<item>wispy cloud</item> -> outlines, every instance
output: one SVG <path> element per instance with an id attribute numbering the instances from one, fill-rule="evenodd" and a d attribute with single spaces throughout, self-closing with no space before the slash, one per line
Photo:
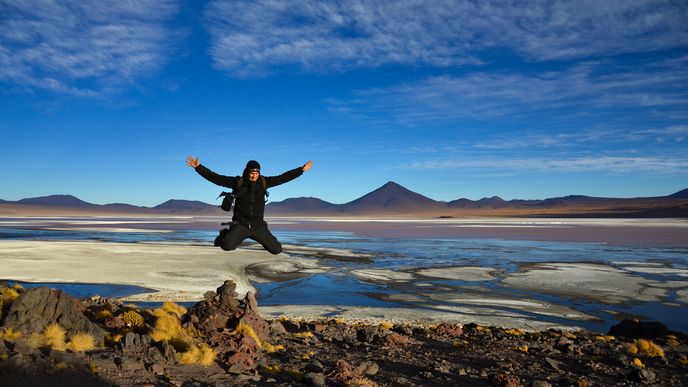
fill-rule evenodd
<path id="1" fill-rule="evenodd" d="M 642 157 L 600 156 L 602 157 L 582 157 L 561 159 L 557 158 L 499 158 L 495 157 L 485 158 L 460 158 L 445 160 L 438 160 L 422 161 L 398 165 L 398 169 L 419 170 L 458 169 L 466 171 L 477 170 L 527 172 L 603 172 L 620 173 L 635 173 L 639 172 L 673 174 L 688 174 L 688 158 Z"/>
<path id="2" fill-rule="evenodd" d="M 633 68 L 610 61 L 578 63 L 560 71 L 550 71 L 534 74 L 489 72 L 475 72 L 452 76 L 437 76 L 384 88 L 370 89 L 355 91 L 350 100 L 331 100 L 326 101 L 334 112 L 352 115 L 357 118 L 368 118 L 379 121 L 382 113 L 389 120 L 408 125 L 441 121 L 452 121 L 462 119 L 488 120 L 506 116 L 516 120 L 522 117 L 532 117 L 535 112 L 551 112 L 552 117 L 566 115 L 577 117 L 603 113 L 610 109 L 651 109 L 656 108 L 683 109 L 688 105 L 688 69 L 671 66 L 665 61 L 640 64 Z"/>
<path id="3" fill-rule="evenodd" d="M 44 89 L 79 96 L 95 96 L 111 88 L 130 83 L 145 74 L 156 70 L 167 61 L 174 31 L 165 24 L 177 12 L 178 6 L 175 0 L 157 0 L 129 1 L 109 0 L 93 2 L 89 1 L 10 1 L 0 0 L 0 81 L 32 88 Z"/>
<path id="4" fill-rule="evenodd" d="M 323 72 L 375 67 L 387 64 L 407 64 L 443 67 L 490 62 L 488 50 L 508 50 L 532 61 L 602 57 L 626 53 L 647 52 L 688 45 L 687 8 L 684 3 L 668 0 L 553 1 L 549 0 L 530 1 L 526 3 L 498 1 L 439 0 L 431 1 L 401 0 L 384 2 L 356 0 L 326 1 L 308 0 L 284 2 L 264 0 L 260 1 L 218 0 L 210 3 L 205 12 L 206 23 L 212 39 L 210 51 L 215 67 L 237 76 L 253 76 L 285 71 Z"/>

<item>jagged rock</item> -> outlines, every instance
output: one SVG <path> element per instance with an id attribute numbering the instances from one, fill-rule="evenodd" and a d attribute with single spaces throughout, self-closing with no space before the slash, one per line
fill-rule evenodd
<path id="1" fill-rule="evenodd" d="M 307 372 L 318 373 L 323 373 L 324 371 L 324 367 L 322 363 L 320 361 L 316 360 L 311 360 L 304 368 Z"/>
<path id="2" fill-rule="evenodd" d="M 637 382 L 646 383 L 650 384 L 655 382 L 656 376 L 654 372 L 650 370 L 646 369 L 634 369 L 630 375 L 630 380 Z"/>
<path id="3" fill-rule="evenodd" d="M 59 290 L 52 289 L 45 287 L 37 287 L 24 291 L 12 304 L 3 323 L 3 328 L 9 328 L 27 333 L 42 332 L 49 323 L 56 323 L 65 329 L 68 337 L 77 333 L 89 333 L 93 336 L 98 346 L 103 344 L 105 331 L 83 315 L 84 306 L 76 299 Z"/>
<path id="4" fill-rule="evenodd" d="M 357 336 L 358 340 L 363 342 L 370 343 L 380 339 L 380 334 L 378 328 L 375 326 L 368 326 L 363 328 L 362 328 L 357 331 Z"/>
<path id="5" fill-rule="evenodd" d="M 301 328 L 299 322 L 290 320 L 287 320 L 283 322 L 283 324 L 284 328 L 289 332 L 296 332 L 300 330 Z"/>
<path id="6" fill-rule="evenodd" d="M 217 296 L 214 298 L 219 301 L 221 305 L 226 306 L 230 308 L 235 308 L 239 306 L 238 294 L 236 292 L 236 283 L 230 280 L 226 280 L 224 284 L 217 289 Z"/>
<path id="7" fill-rule="evenodd" d="M 452 336 L 459 336 L 463 334 L 463 330 L 461 326 L 442 323 L 444 324 L 440 324 L 436 329 L 436 332 L 440 334 Z"/>
<path id="8" fill-rule="evenodd" d="M 161 345 L 160 346 L 160 351 L 163 357 L 168 364 L 172 364 L 176 363 L 176 351 L 172 345 L 165 341 L 162 341 Z"/>
<path id="9" fill-rule="evenodd" d="M 631 338 L 650 338 L 663 337 L 668 334 L 668 328 L 662 323 L 654 321 L 648 322 L 644 322 L 633 319 L 625 319 L 620 323 L 611 327 L 607 335 L 620 336 Z"/>
<path id="10" fill-rule="evenodd" d="M 122 319 L 122 318 L 118 316 L 119 317 L 110 318 L 106 319 L 105 323 L 104 324 L 107 328 L 112 329 L 119 329 L 124 328 L 126 324 L 125 323 Z"/>
<path id="11" fill-rule="evenodd" d="M 489 381 L 491 386 L 496 387 L 518 387 L 522 386 L 518 377 L 514 375 L 508 374 L 497 374 L 491 376 Z"/>
<path id="12" fill-rule="evenodd" d="M 379 370 L 379 366 L 374 362 L 370 361 L 366 361 L 362 363 L 357 367 L 357 372 L 361 374 L 370 375 L 375 375 Z"/>
<path id="13" fill-rule="evenodd" d="M 130 350 L 134 348 L 146 348 L 150 344 L 151 340 L 150 336 L 144 335 L 140 335 L 133 332 L 128 332 L 125 336 L 120 342 L 121 347 L 126 350 Z"/>
<path id="14" fill-rule="evenodd" d="M 281 335 L 286 333 L 287 331 L 283 325 L 278 321 L 274 321 L 270 323 L 269 327 L 270 331 L 272 334 Z"/>
<path id="15" fill-rule="evenodd" d="M 310 372 L 305 374 L 305 378 L 308 383 L 314 386 L 326 386 L 325 377 L 326 376 L 322 373 Z"/>
<path id="16" fill-rule="evenodd" d="M 243 300 L 239 300 L 236 291 L 236 285 L 233 281 L 227 280 L 217 289 L 216 296 L 207 298 L 192 307 L 184 318 L 183 325 L 186 326 L 190 325 L 199 330 L 203 336 L 208 337 L 207 342 L 218 353 L 218 361 L 232 373 L 242 373 L 256 368 L 262 355 L 261 343 L 268 340 L 270 332 L 270 325 L 257 312 L 257 304 L 253 293 L 248 293 Z M 249 332 L 235 333 L 236 329 L 241 323 L 258 336 L 256 341 Z"/>
<path id="17" fill-rule="evenodd" d="M 407 336 L 402 335 L 397 333 L 391 333 L 385 337 L 385 345 L 403 345 L 407 344 L 411 342 L 411 339 Z"/>

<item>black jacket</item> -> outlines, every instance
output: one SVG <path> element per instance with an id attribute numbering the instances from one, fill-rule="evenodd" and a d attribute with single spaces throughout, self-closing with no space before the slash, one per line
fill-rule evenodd
<path id="1" fill-rule="evenodd" d="M 237 193 L 232 221 L 250 229 L 266 225 L 263 219 L 265 206 L 265 190 L 260 179 L 254 183 L 249 181 L 248 177 L 244 177 L 242 186 Z M 235 190 L 240 176 L 226 176 L 217 174 L 202 165 L 195 168 L 196 172 L 209 181 L 215 184 Z M 265 178 L 267 189 L 290 181 L 302 175 L 303 173 L 302 167 L 297 167 L 278 176 L 260 176 Z"/>

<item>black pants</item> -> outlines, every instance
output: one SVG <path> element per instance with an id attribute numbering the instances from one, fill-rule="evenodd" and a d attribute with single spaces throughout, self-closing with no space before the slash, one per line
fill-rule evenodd
<path id="1" fill-rule="evenodd" d="M 282 245 L 270 231 L 266 225 L 262 225 L 257 228 L 249 229 L 237 223 L 231 225 L 228 231 L 220 234 L 218 242 L 220 247 L 226 251 L 234 250 L 247 238 L 251 239 L 259 243 L 269 252 L 273 254 L 279 254 L 282 250 Z"/>

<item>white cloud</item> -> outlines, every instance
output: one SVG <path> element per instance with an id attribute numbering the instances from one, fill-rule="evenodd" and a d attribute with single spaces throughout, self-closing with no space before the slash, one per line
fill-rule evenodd
<path id="1" fill-rule="evenodd" d="M 688 104 L 688 68 L 679 69 L 666 65 L 666 61 L 641 64 L 631 69 L 609 61 L 579 63 L 560 71 L 550 71 L 537 74 L 473 72 L 458 76 L 437 76 L 395 86 L 357 91 L 349 101 L 331 99 L 326 101 L 334 112 L 350 115 L 357 118 L 369 118 L 380 121 L 380 114 L 392 121 L 410 125 L 439 121 L 454 121 L 464 119 L 488 120 L 506 116 L 515 121 L 523 117 L 540 118 L 532 113 L 547 112 L 550 118 L 556 118 L 561 121 L 562 117 L 578 118 L 586 115 L 603 114 L 611 108 L 617 111 L 622 108 L 633 109 L 667 108 L 677 110 L 684 109 Z"/>
<path id="2" fill-rule="evenodd" d="M 422 161 L 398 165 L 398 169 L 421 170 L 454 169 L 470 171 L 477 170 L 528 172 L 600 172 L 623 173 L 635 173 L 642 172 L 651 173 L 686 174 L 688 170 L 688 158 L 642 157 L 600 156 L 598 157 L 549 158 L 505 158 L 489 157 L 477 158 L 473 157 L 441 160 Z"/>
<path id="3" fill-rule="evenodd" d="M 523 2 L 515 1 L 419 0 L 376 1 L 354 0 L 329 1 L 307 0 L 286 2 L 265 0 L 260 1 L 219 0 L 209 3 L 205 13 L 206 24 L 211 36 L 211 54 L 215 67 L 237 76 L 253 76 L 282 71 L 288 66 L 297 71 L 322 72 L 374 67 L 386 64 L 426 65 L 444 67 L 489 61 L 486 49 L 508 50 L 534 61 L 607 56 L 625 53 L 647 52 L 685 46 L 688 42 L 688 8 L 680 2 L 665 0 L 554 1 L 546 0 Z"/>
<path id="4" fill-rule="evenodd" d="M 32 88 L 40 88 L 74 95 L 93 96 L 111 87 L 128 83 L 145 74 L 156 70 L 166 61 L 170 51 L 173 31 L 164 24 L 177 12 L 178 5 L 172 0 L 159 0 L 130 1 L 110 0 L 93 2 L 89 1 L 8 1 L 0 0 L 0 80 Z"/>

